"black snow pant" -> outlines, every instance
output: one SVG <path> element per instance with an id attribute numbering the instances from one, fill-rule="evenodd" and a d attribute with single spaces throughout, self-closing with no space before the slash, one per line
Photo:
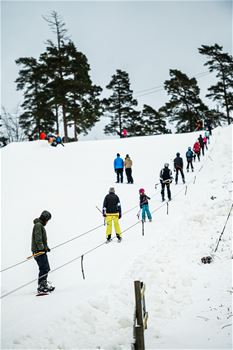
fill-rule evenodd
<path id="1" fill-rule="evenodd" d="M 36 256 L 35 259 L 39 267 L 38 284 L 39 286 L 42 283 L 47 282 L 47 276 L 50 269 L 48 258 L 46 253 L 41 255 L 40 254 L 37 258 Z"/>
<path id="2" fill-rule="evenodd" d="M 122 184 L 123 182 L 123 168 L 118 168 L 120 169 L 116 169 L 117 177 L 117 183 L 121 182 Z"/>
<path id="3" fill-rule="evenodd" d="M 133 183 L 132 172 L 132 168 L 126 168 L 125 170 L 127 178 L 127 182 L 130 183 L 134 184 Z"/>
<path id="4" fill-rule="evenodd" d="M 192 158 L 187 158 L 187 172 L 189 169 L 189 165 L 191 166 L 192 172 L 194 168 L 192 162 Z"/>
<path id="5" fill-rule="evenodd" d="M 169 200 L 171 200 L 171 194 L 170 187 L 170 183 L 163 183 L 161 180 L 161 184 L 162 188 L 161 190 L 162 200 L 164 200 L 164 196 L 165 186 L 167 187 L 167 195 Z"/>
<path id="6" fill-rule="evenodd" d="M 205 144 L 201 145 L 202 154 L 204 157 L 204 145 Z"/>
<path id="7" fill-rule="evenodd" d="M 180 168 L 175 168 L 176 172 L 175 181 L 177 185 L 178 181 L 178 174 L 180 171 L 183 182 L 185 181 L 183 170 L 183 169 L 179 167 Z"/>
<path id="8" fill-rule="evenodd" d="M 196 154 L 199 162 L 200 160 L 200 152 L 196 153 L 198 152 L 195 152 L 195 156 Z M 194 159 L 194 161 L 195 161 L 195 160 Z"/>

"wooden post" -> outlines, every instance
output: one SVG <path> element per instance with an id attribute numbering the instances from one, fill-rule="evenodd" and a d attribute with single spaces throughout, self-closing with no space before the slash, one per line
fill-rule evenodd
<path id="1" fill-rule="evenodd" d="M 141 292 L 141 282 L 139 281 L 134 281 L 135 291 L 136 312 L 136 323 L 135 327 L 136 341 L 136 350 L 145 350 L 144 337 L 144 333 L 143 318 L 142 311 Z"/>

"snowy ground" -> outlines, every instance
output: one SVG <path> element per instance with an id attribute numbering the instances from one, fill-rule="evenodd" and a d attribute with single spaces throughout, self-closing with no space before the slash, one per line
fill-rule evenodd
<path id="1" fill-rule="evenodd" d="M 161 203 L 160 185 L 156 191 L 153 185 L 159 181 L 159 172 L 165 162 L 169 162 L 172 170 L 172 162 L 177 151 L 184 157 L 188 146 L 192 146 L 199 133 L 131 138 L 127 139 L 78 142 L 61 147 L 53 148 L 44 141 L 11 144 L 1 150 L 2 178 L 2 269 L 24 260 L 30 253 L 32 222 L 45 209 L 52 213 L 52 219 L 46 226 L 50 248 L 55 247 L 65 241 L 76 237 L 96 227 L 101 227 L 50 251 L 49 258 L 52 271 L 49 278 L 56 287 L 55 293 L 45 297 L 35 297 L 37 283 L 33 282 L 1 299 L 2 349 L 86 349 L 129 350 L 133 341 L 134 289 L 134 280 L 142 280 L 146 286 L 146 305 L 149 316 L 145 339 L 146 349 L 232 349 L 232 312 L 231 307 L 232 289 L 231 216 L 227 224 L 217 252 L 213 253 L 231 207 L 232 191 L 232 127 L 215 129 L 206 155 L 198 162 L 194 163 L 195 173 L 185 173 L 186 184 L 171 185 L 172 197 L 167 216 L 167 203 Z M 116 192 L 120 197 L 124 214 L 120 222 L 123 233 L 123 243 L 104 244 L 105 230 L 103 219 L 96 206 L 102 207 L 103 200 L 110 186 L 115 186 Z M 2 296 L 22 285 L 37 278 L 37 265 L 32 259 L 1 274 Z M 127 152 L 133 160 L 133 176 L 135 181 L 134 185 L 115 184 L 115 174 L 113 170 L 113 161 L 118 151 L 124 159 Z M 154 221 L 145 224 L 145 235 L 142 236 L 141 223 L 137 220 L 138 204 L 138 189 L 144 187 L 151 199 L 150 206 Z M 214 258 L 213 263 L 204 265 L 200 258 L 211 254 Z M 84 255 L 85 281 L 82 276 L 80 255 Z M 59 267 L 77 257 L 75 261 L 63 267 Z"/>

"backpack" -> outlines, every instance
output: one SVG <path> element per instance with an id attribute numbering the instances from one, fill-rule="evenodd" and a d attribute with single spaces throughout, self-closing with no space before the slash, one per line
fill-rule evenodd
<path id="1" fill-rule="evenodd" d="M 192 150 L 188 150 L 186 153 L 186 157 L 188 158 L 192 158 L 193 157 L 193 153 Z"/>

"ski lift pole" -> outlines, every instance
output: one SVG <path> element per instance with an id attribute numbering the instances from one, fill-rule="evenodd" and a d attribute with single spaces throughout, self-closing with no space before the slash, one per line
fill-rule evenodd
<path id="1" fill-rule="evenodd" d="M 102 212 L 98 206 L 96 206 L 96 208 L 102 215 Z M 104 227 L 106 224 L 106 218 L 104 216 Z"/>

